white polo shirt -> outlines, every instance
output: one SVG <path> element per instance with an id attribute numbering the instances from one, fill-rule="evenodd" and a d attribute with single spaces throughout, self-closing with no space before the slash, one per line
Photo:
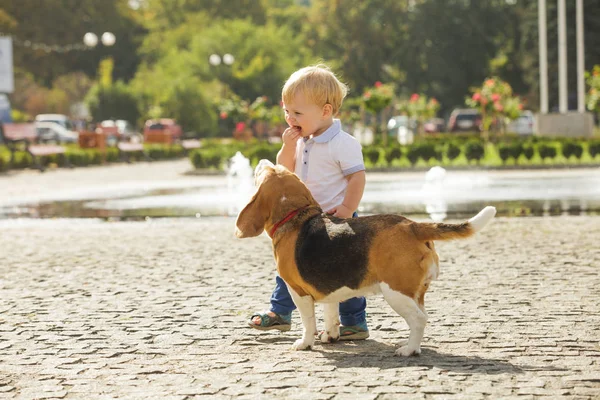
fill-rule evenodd
<path id="1" fill-rule="evenodd" d="M 307 186 L 321 207 L 325 211 L 342 204 L 348 183 L 345 177 L 365 169 L 361 146 L 355 138 L 342 130 L 340 120 L 334 119 L 333 123 L 327 130 L 317 137 L 309 139 L 305 138 L 298 140 L 296 150 L 296 159 L 295 172 Z"/>

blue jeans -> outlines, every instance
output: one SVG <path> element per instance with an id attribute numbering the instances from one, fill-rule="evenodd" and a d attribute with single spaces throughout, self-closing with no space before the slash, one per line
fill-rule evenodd
<path id="1" fill-rule="evenodd" d="M 366 299 L 363 297 L 355 297 L 340 303 L 339 306 L 340 320 L 342 325 L 347 326 L 351 326 L 359 324 L 365 321 L 366 317 Z M 289 293 L 287 286 L 284 281 L 280 276 L 276 276 L 276 285 L 270 300 L 271 304 L 270 312 L 271 311 L 277 314 L 288 314 L 295 310 L 296 307 Z M 357 217 L 356 211 L 352 217 Z"/>

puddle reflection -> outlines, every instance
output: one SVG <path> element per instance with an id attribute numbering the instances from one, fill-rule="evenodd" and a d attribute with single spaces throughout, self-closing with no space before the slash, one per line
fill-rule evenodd
<path id="1" fill-rule="evenodd" d="M 368 180 L 359 210 L 361 214 L 394 213 L 435 220 L 470 218 L 487 205 L 495 206 L 500 216 L 517 216 L 600 215 L 600 173 L 587 173 L 549 174 L 545 176 L 533 173 L 528 175 L 487 173 L 460 173 L 434 168 L 427 173 L 406 175 L 399 174 L 381 175 L 372 180 Z M 242 185 L 249 180 L 243 178 L 237 186 L 234 180 L 224 178 L 221 184 L 154 190 L 117 195 L 108 193 L 104 198 L 80 200 L 44 202 L 37 204 L 21 204 L 0 208 L 0 218 L 28 217 L 33 218 L 94 218 L 132 220 L 143 219 L 147 217 L 190 217 L 235 215 L 240 208 L 251 196 L 251 189 Z"/>

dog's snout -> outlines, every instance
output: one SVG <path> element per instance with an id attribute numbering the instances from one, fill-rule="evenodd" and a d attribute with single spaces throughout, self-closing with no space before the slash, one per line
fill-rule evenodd
<path id="1" fill-rule="evenodd" d="M 269 167 L 274 168 L 275 166 L 272 162 L 266 159 L 261 159 L 255 169 L 255 174 L 254 174 L 256 182 L 260 181 L 260 177 L 263 172 L 265 171 L 266 167 Z"/>

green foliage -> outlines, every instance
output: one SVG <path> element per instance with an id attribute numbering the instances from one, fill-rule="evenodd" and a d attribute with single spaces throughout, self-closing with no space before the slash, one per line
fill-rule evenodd
<path id="1" fill-rule="evenodd" d="M 524 148 L 521 142 L 512 142 L 510 143 L 500 143 L 498 146 L 498 152 L 500 157 L 504 163 L 510 158 L 514 159 L 516 163 L 519 157 L 523 154 Z"/>
<path id="2" fill-rule="evenodd" d="M 393 161 L 401 158 L 402 156 L 402 149 L 396 146 L 386 147 L 385 150 L 384 155 L 386 162 L 389 166 L 391 166 Z"/>
<path id="3" fill-rule="evenodd" d="M 506 122 L 518 118 L 521 112 L 522 106 L 518 96 L 513 96 L 511 87 L 508 83 L 496 77 L 486 79 L 481 87 L 474 89 L 474 94 L 470 97 L 466 98 L 465 103 L 469 106 L 478 110 L 482 116 L 483 120 L 483 129 L 486 133 L 490 128 L 493 121 L 501 119 Z"/>
<path id="4" fill-rule="evenodd" d="M 505 143 L 501 143 L 498 147 L 498 153 L 504 164 L 506 162 L 511 155 L 511 147 L 510 145 Z"/>
<path id="5" fill-rule="evenodd" d="M 440 107 L 439 102 L 434 98 L 428 98 L 426 95 L 422 94 L 413 93 L 409 99 L 396 104 L 396 109 L 410 118 L 418 121 L 420 130 L 422 125 L 427 119 L 435 117 Z"/>
<path id="6" fill-rule="evenodd" d="M 588 151 L 591 157 L 594 158 L 599 154 L 600 154 L 600 140 L 595 140 L 597 141 L 591 141 L 589 144 Z"/>
<path id="7" fill-rule="evenodd" d="M 192 78 L 185 82 L 179 82 L 170 88 L 166 98 L 163 104 L 165 114 L 175 119 L 181 125 L 184 132 L 191 131 L 195 132 L 200 137 L 208 137 L 216 135 L 217 120 L 217 116 L 214 108 L 209 98 L 202 89 L 202 82 L 197 79 Z"/>
<path id="8" fill-rule="evenodd" d="M 205 169 L 210 168 L 221 169 L 222 166 L 225 160 L 222 150 L 218 148 L 211 148 L 207 149 L 199 149 L 195 150 L 190 153 L 190 158 L 192 163 L 196 169 Z"/>
<path id="9" fill-rule="evenodd" d="M 248 152 L 248 156 L 247 156 L 250 160 L 252 165 L 257 165 L 261 159 L 266 159 L 272 162 L 272 163 L 276 163 L 276 157 L 281 145 L 276 144 L 272 145 L 264 144 L 260 144 L 252 148 Z"/>
<path id="10" fill-rule="evenodd" d="M 524 146 L 523 147 L 523 154 L 527 160 L 531 160 L 533 157 L 535 153 L 534 147 L 531 145 L 526 145 Z"/>
<path id="11" fill-rule="evenodd" d="M 555 158 L 557 154 L 557 150 L 555 146 L 551 144 L 544 143 L 540 143 L 538 146 L 538 152 L 540 156 L 543 160 Z"/>
<path id="12" fill-rule="evenodd" d="M 374 85 L 374 86 L 366 89 L 362 97 L 364 106 L 366 110 L 376 115 L 388 106 L 389 106 L 393 98 L 394 92 L 394 86 L 391 84 L 383 84 L 377 80 Z"/>
<path id="13" fill-rule="evenodd" d="M 98 84 L 93 87 L 86 97 L 86 102 L 90 110 L 92 117 L 95 121 L 100 121 L 108 119 L 123 119 L 132 122 L 136 122 L 140 116 L 137 104 L 137 100 L 127 85 L 120 80 L 112 85 L 106 86 Z"/>
<path id="14" fill-rule="evenodd" d="M 420 150 L 418 146 L 412 145 L 413 146 L 409 146 L 406 156 L 412 166 L 416 164 L 420 157 Z"/>
<path id="15" fill-rule="evenodd" d="M 485 151 L 483 144 L 479 141 L 471 140 L 473 141 L 469 141 L 465 144 L 464 151 L 465 155 L 470 162 L 474 160 L 478 163 L 484 157 Z"/>
<path id="16" fill-rule="evenodd" d="M 22 69 L 32 74 L 40 85 L 49 88 L 58 77 L 82 70 L 88 77 L 95 77 L 99 61 L 110 54 L 117 61 L 114 72 L 115 79 L 129 80 L 133 75 L 139 62 L 137 49 L 139 42 L 138 35 L 145 33 L 134 17 L 132 10 L 128 8 L 124 0 L 90 1 L 74 1 L 56 0 L 30 1 L 1 1 L 0 9 L 16 22 L 11 28 L 2 24 L 2 33 L 13 35 L 22 42 L 29 41 L 30 45 L 20 45 L 13 53 L 15 69 Z M 106 30 L 116 35 L 116 45 L 108 48 L 99 43 L 94 49 L 83 50 L 82 38 L 84 33 L 93 32 L 99 36 Z M 58 48 L 64 49 L 74 45 L 79 47 L 75 50 L 59 52 Z M 34 48 L 33 43 L 47 45 Z M 25 90 L 23 86 L 17 90 Z"/>
<path id="17" fill-rule="evenodd" d="M 363 155 L 373 166 L 376 165 L 379 160 L 381 154 L 380 151 L 380 147 L 370 146 L 369 147 L 365 147 L 363 150 Z"/>
<path id="18" fill-rule="evenodd" d="M 564 157 L 568 159 L 572 156 L 575 156 L 576 159 L 581 159 L 581 157 L 583 153 L 583 147 L 580 143 L 573 141 L 567 141 L 563 143 L 562 144 L 562 153 Z"/>
<path id="19" fill-rule="evenodd" d="M 590 87 L 587 96 L 587 109 L 594 112 L 600 112 L 600 64 L 594 66 L 592 72 L 586 72 L 586 84 Z"/>
<path id="20" fill-rule="evenodd" d="M 461 147 L 452 142 L 449 142 L 446 151 L 446 155 L 450 161 L 455 160 L 461 153 L 462 152 Z"/>

